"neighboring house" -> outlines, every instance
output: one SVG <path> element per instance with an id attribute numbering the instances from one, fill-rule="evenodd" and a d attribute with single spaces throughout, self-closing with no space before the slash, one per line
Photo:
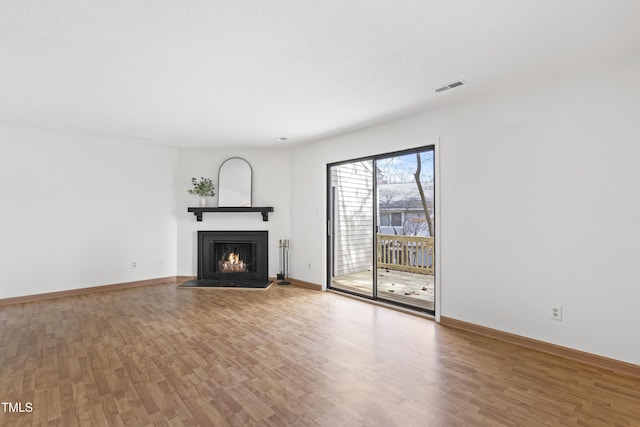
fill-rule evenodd
<path id="1" fill-rule="evenodd" d="M 382 183 L 378 185 L 378 230 L 380 234 L 429 236 L 429 233 L 424 210 L 416 183 Z M 432 220 L 433 218 L 433 180 L 422 183 L 423 188 Z"/>

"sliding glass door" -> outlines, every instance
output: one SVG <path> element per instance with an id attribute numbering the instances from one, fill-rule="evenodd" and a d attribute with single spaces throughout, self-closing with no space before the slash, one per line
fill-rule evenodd
<path id="1" fill-rule="evenodd" d="M 331 237 L 330 252 L 331 284 L 333 288 L 369 297 L 374 297 L 374 270 L 373 241 L 374 219 L 374 177 L 372 160 L 362 160 L 333 165 L 329 167 L 329 194 L 330 218 L 328 222 Z"/>
<path id="2" fill-rule="evenodd" d="M 328 245 L 329 261 L 328 266 L 329 288 L 433 313 L 435 297 L 434 269 L 435 264 L 434 169 L 434 147 L 425 147 L 417 149 L 328 165 Z"/>
<path id="3" fill-rule="evenodd" d="M 433 149 L 425 149 L 420 151 L 381 157 L 376 160 L 377 170 L 377 202 L 378 224 L 376 237 L 377 247 L 377 294 L 379 298 L 433 312 L 434 308 L 434 188 L 434 176 Z"/>

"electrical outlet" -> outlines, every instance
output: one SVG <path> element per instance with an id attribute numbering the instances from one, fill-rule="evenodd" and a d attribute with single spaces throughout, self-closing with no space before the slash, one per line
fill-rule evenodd
<path id="1" fill-rule="evenodd" d="M 312 268 L 312 264 L 310 263 L 308 263 L 308 269 L 311 269 Z"/>
<path id="2" fill-rule="evenodd" d="M 136 268 L 137 266 L 137 264 L 134 260 L 131 264 L 131 268 Z"/>
<path id="3" fill-rule="evenodd" d="M 562 321 L 562 306 L 558 305 L 557 305 L 550 307 L 550 318 L 554 320 L 561 321 Z"/>

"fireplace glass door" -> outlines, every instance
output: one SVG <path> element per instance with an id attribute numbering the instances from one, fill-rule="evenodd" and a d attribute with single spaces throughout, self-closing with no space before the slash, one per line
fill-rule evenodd
<path id="1" fill-rule="evenodd" d="M 216 272 L 228 274 L 248 273 L 253 271 L 255 263 L 253 257 L 255 243 L 249 242 L 218 242 L 213 243 L 214 249 L 210 252 L 214 255 L 209 266 L 213 266 Z"/>

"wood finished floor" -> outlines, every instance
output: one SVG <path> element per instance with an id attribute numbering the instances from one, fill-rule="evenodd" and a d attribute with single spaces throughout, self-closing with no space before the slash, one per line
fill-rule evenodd
<path id="1" fill-rule="evenodd" d="M 0 401 L 33 403 L 32 413 L 0 413 L 1 426 L 151 425 L 254 426 L 473 426 L 640 425 L 640 381 L 602 370 L 453 329 L 442 327 L 432 321 L 341 296 L 295 287 L 272 286 L 268 291 L 179 289 L 173 283 L 0 307 Z"/>

